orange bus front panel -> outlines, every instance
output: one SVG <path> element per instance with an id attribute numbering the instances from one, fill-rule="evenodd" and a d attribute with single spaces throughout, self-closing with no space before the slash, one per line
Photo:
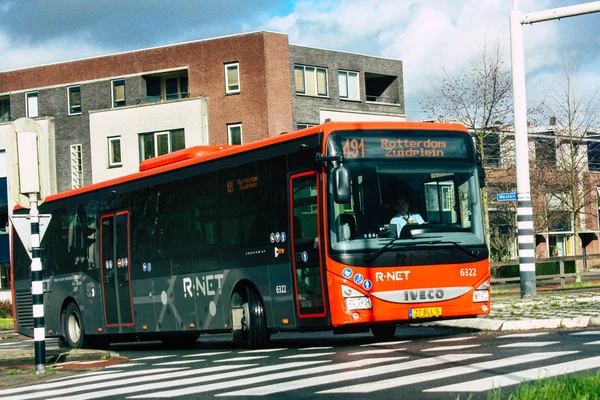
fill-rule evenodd
<path id="1" fill-rule="evenodd" d="M 437 318 L 444 319 L 489 314 L 490 308 L 490 278 L 488 260 L 466 264 L 454 265 L 438 265 L 399 267 L 349 267 L 329 260 L 327 274 L 332 325 L 337 326 L 360 323 L 397 322 Z"/>

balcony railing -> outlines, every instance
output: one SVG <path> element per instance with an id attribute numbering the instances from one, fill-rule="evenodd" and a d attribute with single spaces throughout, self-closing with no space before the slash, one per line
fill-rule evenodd
<path id="1" fill-rule="evenodd" d="M 376 102 L 388 104 L 399 104 L 399 98 L 397 97 L 390 97 L 371 95 L 366 95 L 366 101 L 371 102 Z"/>
<path id="2" fill-rule="evenodd" d="M 149 104 L 177 100 L 190 97 L 190 92 L 180 92 L 178 93 L 173 93 L 154 96 L 149 96 L 141 98 L 136 98 L 136 104 Z"/>

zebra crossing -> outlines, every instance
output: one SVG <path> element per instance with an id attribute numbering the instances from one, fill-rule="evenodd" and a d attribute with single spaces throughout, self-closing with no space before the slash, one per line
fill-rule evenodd
<path id="1" fill-rule="evenodd" d="M 368 398 L 370 394 L 380 395 L 416 385 L 423 394 L 454 394 L 484 393 L 494 388 L 511 386 L 527 381 L 600 368 L 600 356 L 574 349 L 563 349 L 555 338 L 545 338 L 546 332 L 498 336 L 498 347 L 509 352 L 499 356 L 483 349 L 474 336 L 434 340 L 412 347 L 410 341 L 375 343 L 343 349 L 326 346 L 294 349 L 280 348 L 246 351 L 203 351 L 187 354 L 165 354 L 131 358 L 127 363 L 115 365 L 96 372 L 61 378 L 31 386 L 0 390 L 0 397 L 4 400 L 33 399 L 60 399 L 65 400 L 118 398 L 123 399 L 172 398 L 239 398 L 260 397 L 274 399 L 285 397 L 300 398 L 309 391 L 314 395 L 325 397 L 339 395 L 345 398 L 358 398 L 361 394 Z M 574 336 L 587 335 L 583 344 L 591 349 L 600 345 L 600 331 L 584 331 L 569 334 Z M 527 353 L 517 351 L 524 348 L 530 349 Z"/>

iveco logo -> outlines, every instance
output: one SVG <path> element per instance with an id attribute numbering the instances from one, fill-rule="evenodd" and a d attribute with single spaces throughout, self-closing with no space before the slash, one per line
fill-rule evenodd
<path id="1" fill-rule="evenodd" d="M 404 301 L 415 300 L 427 300 L 444 299 L 444 289 L 427 289 L 425 290 L 412 290 L 404 291 Z"/>

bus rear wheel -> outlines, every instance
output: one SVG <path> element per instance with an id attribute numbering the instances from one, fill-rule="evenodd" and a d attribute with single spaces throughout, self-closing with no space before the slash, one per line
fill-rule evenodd
<path id="1" fill-rule="evenodd" d="M 65 340 L 68 347 L 74 349 L 78 349 L 82 348 L 84 340 L 83 320 L 82 319 L 81 313 L 77 305 L 71 302 L 67 306 L 63 315 L 63 328 Z"/>
<path id="2" fill-rule="evenodd" d="M 393 338 L 395 334 L 396 330 L 396 325 L 394 324 L 390 324 L 392 325 L 383 325 L 371 327 L 371 331 L 374 337 L 378 340 L 389 340 Z"/>
<path id="3" fill-rule="evenodd" d="M 239 324 L 242 328 L 233 330 L 233 337 L 234 341 L 243 343 L 252 349 L 261 348 L 265 347 L 270 335 L 267 328 L 265 310 L 258 294 L 253 288 L 248 287 L 246 290 L 246 295 L 241 308 L 241 320 Z"/>

